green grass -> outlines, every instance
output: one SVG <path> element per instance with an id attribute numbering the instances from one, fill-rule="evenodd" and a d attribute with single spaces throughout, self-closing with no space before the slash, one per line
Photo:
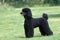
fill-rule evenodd
<path id="1" fill-rule="evenodd" d="M 35 31 L 34 37 L 32 38 L 25 38 L 24 29 L 23 25 L 24 21 L 24 18 L 18 13 L 20 13 L 22 8 L 16 8 L 10 7 L 0 6 L 0 40 L 60 40 L 60 6 L 52 7 L 31 7 L 32 13 L 34 18 L 38 18 L 42 16 L 43 12 L 46 12 L 49 16 L 49 20 L 48 20 L 50 27 L 54 34 L 53 36 L 41 36 L 40 32 L 39 34 L 39 29 L 37 28 L 33 31 Z"/>

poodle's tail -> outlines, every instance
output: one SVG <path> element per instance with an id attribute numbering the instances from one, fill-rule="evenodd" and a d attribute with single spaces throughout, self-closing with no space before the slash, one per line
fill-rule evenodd
<path id="1" fill-rule="evenodd" d="M 43 15 L 43 19 L 44 17 L 47 21 L 48 19 L 48 15 L 45 13 L 43 13 L 42 17 Z"/>

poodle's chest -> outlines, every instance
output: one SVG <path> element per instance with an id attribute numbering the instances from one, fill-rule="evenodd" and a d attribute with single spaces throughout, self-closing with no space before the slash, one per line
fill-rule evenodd
<path id="1" fill-rule="evenodd" d="M 31 21 L 27 20 L 28 21 L 25 20 L 24 24 L 26 25 L 30 25 L 31 23 Z"/>

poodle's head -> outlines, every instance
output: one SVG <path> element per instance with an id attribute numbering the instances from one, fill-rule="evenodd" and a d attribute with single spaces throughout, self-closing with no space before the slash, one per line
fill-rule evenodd
<path id="1" fill-rule="evenodd" d="M 31 10 L 28 8 L 23 8 L 21 13 L 20 14 L 24 16 L 32 17 Z"/>

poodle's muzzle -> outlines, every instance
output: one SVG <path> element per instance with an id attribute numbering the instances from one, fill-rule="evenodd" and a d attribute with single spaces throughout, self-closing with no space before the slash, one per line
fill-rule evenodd
<path id="1" fill-rule="evenodd" d="M 23 16 L 25 16 L 27 14 L 23 12 L 19 13 Z"/>

